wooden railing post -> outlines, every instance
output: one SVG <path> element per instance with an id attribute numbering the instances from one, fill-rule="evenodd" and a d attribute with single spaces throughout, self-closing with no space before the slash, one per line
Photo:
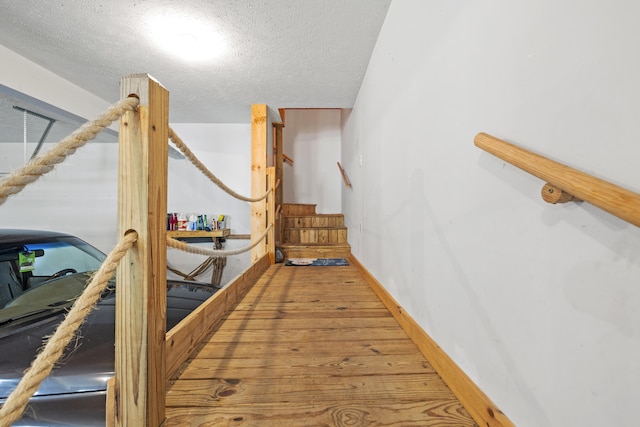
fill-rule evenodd
<path id="1" fill-rule="evenodd" d="M 251 108 L 252 160 L 252 185 L 251 192 L 253 198 L 263 196 L 267 188 L 267 144 L 268 140 L 267 129 L 268 117 L 267 106 L 264 104 L 254 104 Z M 267 200 L 263 200 L 251 203 L 251 236 L 252 240 L 257 238 L 263 234 L 266 228 L 266 208 Z M 255 263 L 259 259 L 266 253 L 266 242 L 264 240 L 251 249 L 250 255 L 251 263 Z"/>
<path id="2" fill-rule="evenodd" d="M 165 416 L 166 380 L 165 376 L 166 300 L 166 243 L 168 120 L 168 91 L 147 75 L 132 75 L 121 79 L 121 97 L 136 96 L 141 100 L 137 111 L 127 113 L 121 118 L 119 136 L 118 229 L 121 236 L 133 229 L 138 233 L 137 243 L 123 258 L 117 272 L 115 367 L 116 410 L 115 421 L 117 426 L 160 426 L 164 421 Z"/>
<path id="3" fill-rule="evenodd" d="M 274 128 L 275 148 L 276 146 L 274 163 L 275 165 L 275 176 L 276 180 L 279 184 L 275 190 L 275 198 L 276 214 L 274 223 L 275 225 L 275 245 L 279 246 L 284 241 L 284 228 L 282 222 L 283 189 L 284 186 L 283 181 L 283 130 L 284 124 L 281 122 L 273 123 Z M 283 116 L 281 120 L 285 120 Z M 282 111 L 281 114 L 285 114 Z"/>
<path id="4" fill-rule="evenodd" d="M 268 187 L 272 190 L 267 199 L 267 226 L 271 225 L 271 228 L 267 235 L 267 251 L 271 265 L 275 263 L 275 223 L 276 217 L 275 213 L 276 209 L 275 207 L 276 175 L 275 167 L 267 167 L 267 181 Z"/>

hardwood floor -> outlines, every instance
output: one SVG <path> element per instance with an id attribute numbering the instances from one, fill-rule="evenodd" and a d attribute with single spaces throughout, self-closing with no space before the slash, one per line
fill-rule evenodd
<path id="1" fill-rule="evenodd" d="M 190 360 L 182 366 L 168 386 L 166 404 L 166 426 L 409 426 L 472 426 L 476 424 L 380 301 L 355 267 L 298 267 L 279 264 L 271 266 L 235 308 L 215 329 Z"/>

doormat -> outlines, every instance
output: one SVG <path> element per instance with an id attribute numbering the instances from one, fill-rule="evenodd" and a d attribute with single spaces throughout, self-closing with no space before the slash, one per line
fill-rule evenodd
<path id="1" fill-rule="evenodd" d="M 286 261 L 284 265 L 291 266 L 348 266 L 349 264 L 345 258 L 291 258 Z"/>

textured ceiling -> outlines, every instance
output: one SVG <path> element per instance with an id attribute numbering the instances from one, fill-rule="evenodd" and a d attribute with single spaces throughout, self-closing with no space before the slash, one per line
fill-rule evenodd
<path id="1" fill-rule="evenodd" d="M 113 0 L 108 1 L 86 0 L 0 0 L 0 44 L 111 103 L 118 100 L 120 78 L 128 74 L 147 73 L 159 80 L 170 92 L 170 122 L 221 123 L 248 122 L 251 103 L 265 103 L 274 108 L 348 108 L 353 105 L 389 4 L 391 0 Z M 165 14 L 177 21 L 183 17 L 194 17 L 209 28 L 216 28 L 229 45 L 226 52 L 216 59 L 198 62 L 188 62 L 166 53 L 152 42 L 146 22 L 151 14 Z M 22 116 L 18 114 L 20 138 L 22 142 Z M 0 126 L 7 121 L 0 117 Z"/>

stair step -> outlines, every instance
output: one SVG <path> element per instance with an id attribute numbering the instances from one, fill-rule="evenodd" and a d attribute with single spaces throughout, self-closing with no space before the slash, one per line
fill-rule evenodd
<path id="1" fill-rule="evenodd" d="M 347 227 L 333 227 L 327 228 L 311 227 L 309 228 L 302 228 L 284 229 L 284 243 L 300 243 L 304 244 L 311 243 L 347 243 Z"/>
<path id="2" fill-rule="evenodd" d="M 284 203 L 282 207 L 282 211 L 284 216 L 298 215 L 316 215 L 316 204 L 310 204 L 288 203 Z"/>
<path id="3" fill-rule="evenodd" d="M 317 227 L 321 228 L 336 227 L 344 227 L 344 214 L 316 214 L 314 215 L 300 215 L 284 216 L 284 225 L 285 229 L 300 228 L 308 228 Z"/>
<path id="4" fill-rule="evenodd" d="M 285 259 L 294 258 L 332 258 L 347 257 L 351 255 L 351 246 L 347 243 L 338 243 L 334 244 L 285 244 L 281 245 L 281 249 L 283 250 Z"/>

